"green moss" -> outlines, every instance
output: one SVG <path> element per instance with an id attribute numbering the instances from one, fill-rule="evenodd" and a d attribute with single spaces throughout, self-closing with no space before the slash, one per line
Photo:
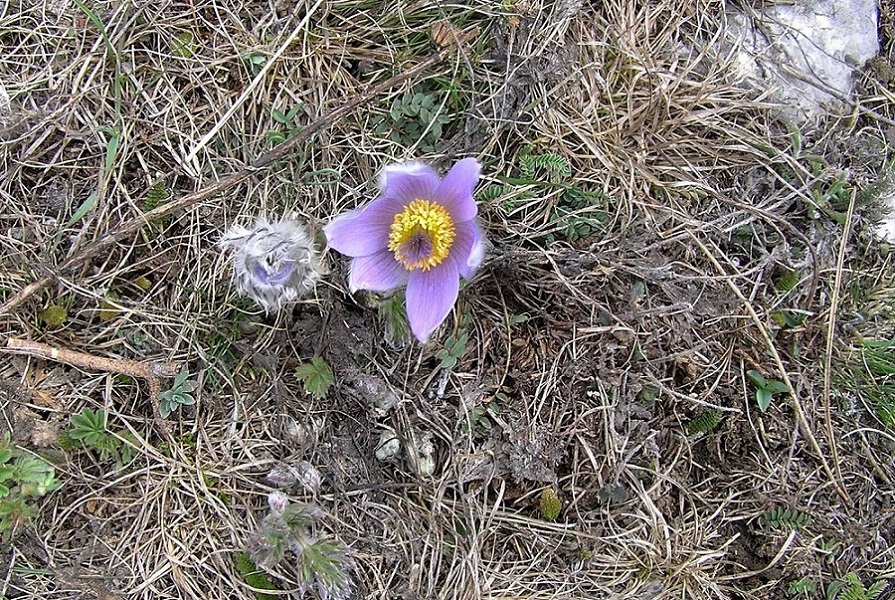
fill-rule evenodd
<path id="1" fill-rule="evenodd" d="M 258 567 L 248 554 L 244 553 L 235 554 L 234 560 L 236 568 L 242 577 L 246 584 L 257 590 L 266 590 L 275 591 L 277 588 L 269 576 L 258 568 Z M 258 591 L 255 591 L 254 594 L 257 600 L 277 600 L 278 596 Z"/>

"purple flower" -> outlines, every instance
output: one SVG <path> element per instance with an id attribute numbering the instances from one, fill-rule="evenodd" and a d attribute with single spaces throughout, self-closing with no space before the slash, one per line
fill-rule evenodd
<path id="1" fill-rule="evenodd" d="M 324 230 L 330 247 L 352 258 L 348 285 L 352 293 L 360 288 L 383 293 L 406 285 L 407 314 L 412 333 L 424 343 L 449 314 L 458 296 L 460 277 L 470 279 L 484 258 L 485 240 L 476 220 L 477 207 L 472 194 L 482 168 L 475 159 L 468 158 L 457 162 L 442 180 L 430 167 L 415 162 L 387 166 L 380 177 L 380 196 L 369 204 L 340 216 L 327 225 Z"/>

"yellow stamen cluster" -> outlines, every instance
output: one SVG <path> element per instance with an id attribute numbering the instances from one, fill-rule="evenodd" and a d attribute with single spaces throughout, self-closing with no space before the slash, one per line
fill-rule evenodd
<path id="1" fill-rule="evenodd" d="M 421 269 L 425 271 L 438 265 L 448 256 L 456 236 L 453 221 L 445 208 L 434 202 L 417 199 L 405 206 L 404 210 L 396 215 L 390 227 L 388 249 L 394 253 L 396 259 L 409 270 Z"/>

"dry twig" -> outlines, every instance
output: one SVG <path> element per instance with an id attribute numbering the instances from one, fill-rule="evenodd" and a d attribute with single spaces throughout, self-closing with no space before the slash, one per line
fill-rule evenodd
<path id="1" fill-rule="evenodd" d="M 72 366 L 93 370 L 122 374 L 145 381 L 149 389 L 154 415 L 159 423 L 164 422 L 159 413 L 159 394 L 161 390 L 161 379 L 174 377 L 180 369 L 180 364 L 168 361 L 138 361 L 100 357 L 72 350 L 52 346 L 38 342 L 16 338 L 8 338 L 5 350 L 9 352 L 45 358 Z"/>

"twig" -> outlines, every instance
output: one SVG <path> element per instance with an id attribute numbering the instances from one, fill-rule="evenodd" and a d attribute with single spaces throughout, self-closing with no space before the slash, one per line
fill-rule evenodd
<path id="1" fill-rule="evenodd" d="M 37 342 L 15 338 L 8 338 L 5 350 L 13 353 L 41 357 L 72 366 L 93 370 L 122 374 L 146 381 L 149 391 L 155 419 L 166 429 L 166 425 L 159 412 L 159 395 L 161 387 L 161 379 L 174 377 L 178 372 L 181 365 L 168 361 L 136 361 L 125 359 L 115 359 L 100 357 L 76 351 L 60 348 Z"/>
<path id="2" fill-rule="evenodd" d="M 744 305 L 751 318 L 762 335 L 768 350 L 771 354 L 782 377 L 789 390 L 790 397 L 801 429 L 821 461 L 821 465 L 842 498 L 847 502 L 851 501 L 847 492 L 839 479 L 835 476 L 826 459 L 810 427 L 804 409 L 775 345 L 763 323 L 749 301 L 732 279 L 728 278 L 725 270 L 715 257 L 696 235 L 689 231 L 690 236 L 721 275 L 731 290 Z"/>
<path id="3" fill-rule="evenodd" d="M 145 226 L 173 212 L 186 208 L 206 199 L 224 192 L 246 180 L 254 174 L 270 166 L 300 144 L 304 143 L 317 132 L 339 120 L 360 106 L 369 102 L 387 90 L 415 76 L 443 60 L 454 50 L 455 46 L 445 47 L 414 66 L 371 88 L 314 121 L 293 136 L 259 157 L 248 166 L 209 184 L 201 189 L 159 206 L 123 224 L 83 247 L 59 265 L 55 273 L 43 276 L 17 292 L 0 307 L 0 315 L 9 314 L 31 296 L 41 290 L 53 281 L 57 274 L 74 270 L 112 244 L 135 233 Z"/>
<path id="4" fill-rule="evenodd" d="M 824 416 L 827 439 L 831 449 L 837 474 L 841 477 L 838 456 L 838 451 L 832 425 L 831 410 L 831 379 L 832 361 L 837 313 L 845 255 L 850 234 L 855 205 L 857 190 L 853 190 L 851 196 L 839 248 L 834 281 L 831 293 L 824 367 L 823 394 Z"/>

